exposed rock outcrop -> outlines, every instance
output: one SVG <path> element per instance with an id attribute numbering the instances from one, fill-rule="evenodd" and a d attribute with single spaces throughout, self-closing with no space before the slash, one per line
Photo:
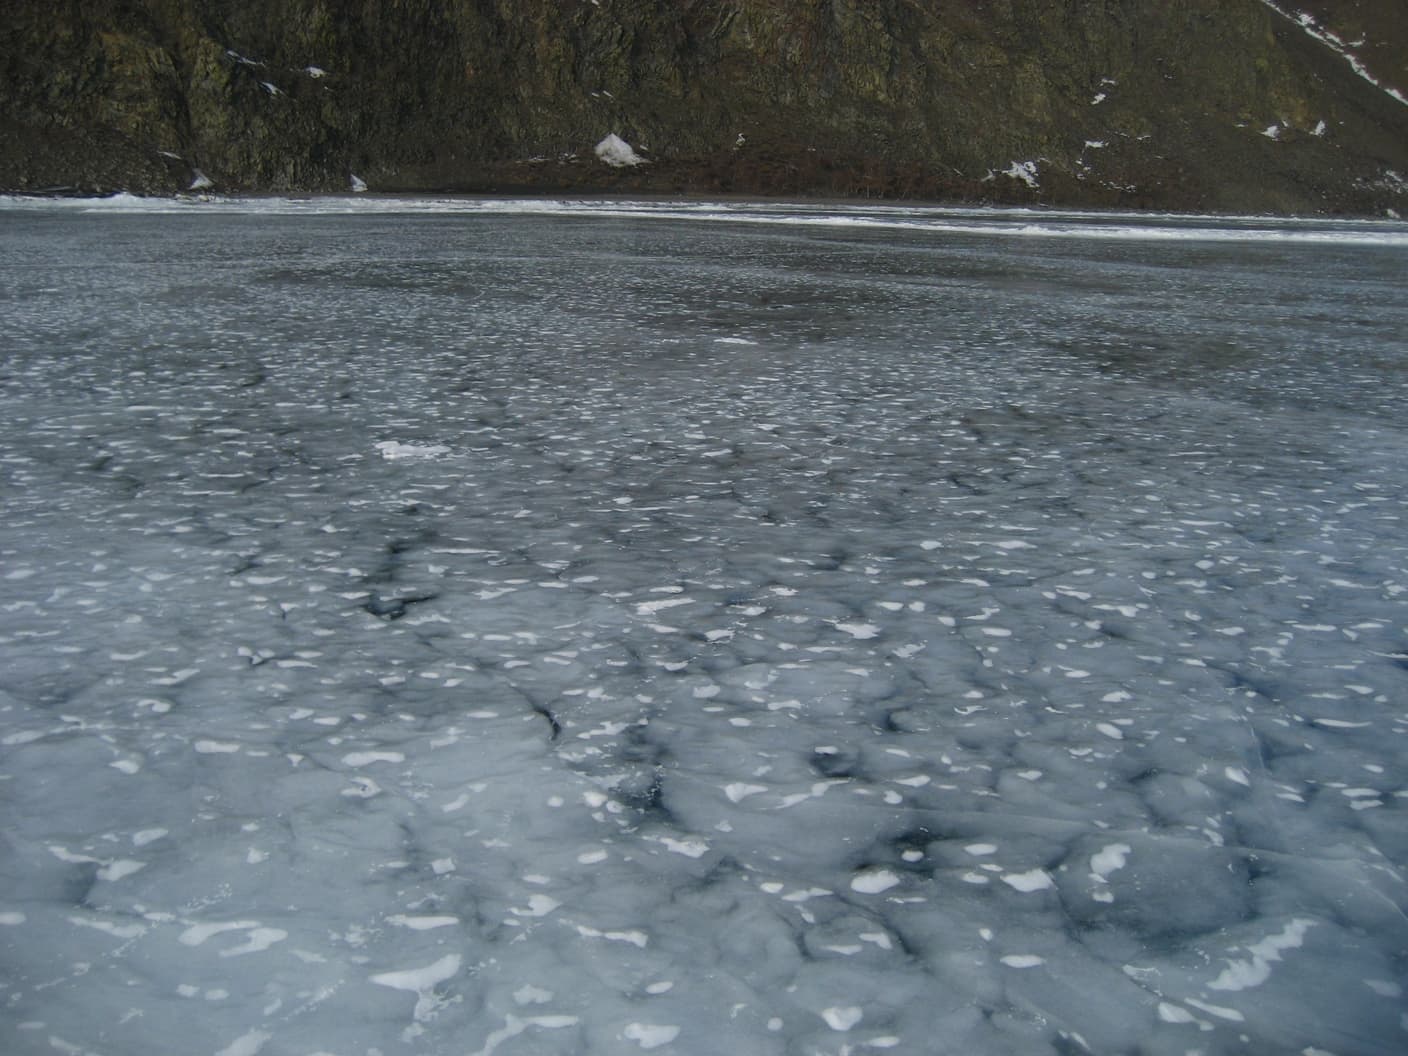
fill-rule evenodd
<path id="1" fill-rule="evenodd" d="M 356 176 L 374 190 L 608 190 L 863 195 L 1245 211 L 1380 213 L 1408 209 L 1408 14 L 1397 0 L 1286 5 L 1258 0 L 800 0 L 385 0 L 335 4 L 324 0 L 10 0 L 0 31 L 0 188 L 171 192 L 205 178 L 223 191 L 347 190 Z M 648 164 L 605 165 L 592 148 L 615 134 Z"/>

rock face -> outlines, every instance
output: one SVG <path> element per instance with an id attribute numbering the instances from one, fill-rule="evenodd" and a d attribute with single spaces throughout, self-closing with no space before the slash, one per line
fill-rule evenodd
<path id="1" fill-rule="evenodd" d="M 0 34 L 0 188 L 171 192 L 208 179 L 217 191 L 348 190 L 356 177 L 378 191 L 607 190 L 860 195 L 1242 211 L 1377 213 L 1408 210 L 1408 11 L 1400 0 L 1328 0 L 1291 7 L 1259 0 L 328 0 L 8 0 Z M 607 165 L 593 147 L 616 134 L 647 163 Z"/>

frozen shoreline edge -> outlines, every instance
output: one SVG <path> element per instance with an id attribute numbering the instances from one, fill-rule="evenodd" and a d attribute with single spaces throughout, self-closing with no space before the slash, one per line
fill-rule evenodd
<path id="1" fill-rule="evenodd" d="M 1408 247 L 1408 221 L 1379 218 L 1343 218 L 918 204 L 863 204 L 846 201 L 817 201 L 753 198 L 421 195 L 387 194 L 231 195 L 137 196 L 125 192 L 103 198 L 0 194 L 0 211 L 68 211 L 106 215 L 165 215 L 198 212 L 227 215 L 336 216 L 340 215 L 553 216 L 580 218 L 685 220 L 781 226 L 1042 238 L 1157 241 L 1266 242 Z"/>

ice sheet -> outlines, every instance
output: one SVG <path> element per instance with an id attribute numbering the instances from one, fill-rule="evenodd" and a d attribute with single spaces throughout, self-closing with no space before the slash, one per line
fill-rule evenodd
<path id="1" fill-rule="evenodd" d="M 258 1054 L 965 1053 L 1403 1052 L 1408 710 L 1404 247 L 1400 227 L 1155 218 L 1150 229 L 1217 236 L 1019 239 L 976 233 L 989 217 L 764 205 L 458 205 L 358 202 L 8 205 L 0 219 L 5 351 L 0 383 L 0 1052 L 56 1052 Z M 1058 224 L 1137 229 L 1131 218 L 1064 218 Z M 1010 215 L 1005 231 L 1054 223 L 1046 214 Z"/>

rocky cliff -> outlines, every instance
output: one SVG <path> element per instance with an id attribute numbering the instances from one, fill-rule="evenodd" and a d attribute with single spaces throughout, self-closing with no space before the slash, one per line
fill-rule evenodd
<path id="1" fill-rule="evenodd" d="M 618 190 L 860 195 L 1241 211 L 1381 213 L 1408 210 L 1408 14 L 1401 0 L 1321 0 L 1294 6 L 1261 0 L 363 0 L 8 0 L 0 34 L 0 188 L 172 192 L 206 182 L 221 191 L 346 190 L 356 178 L 376 190 Z M 614 132 L 643 163 L 608 165 L 592 149 Z"/>

